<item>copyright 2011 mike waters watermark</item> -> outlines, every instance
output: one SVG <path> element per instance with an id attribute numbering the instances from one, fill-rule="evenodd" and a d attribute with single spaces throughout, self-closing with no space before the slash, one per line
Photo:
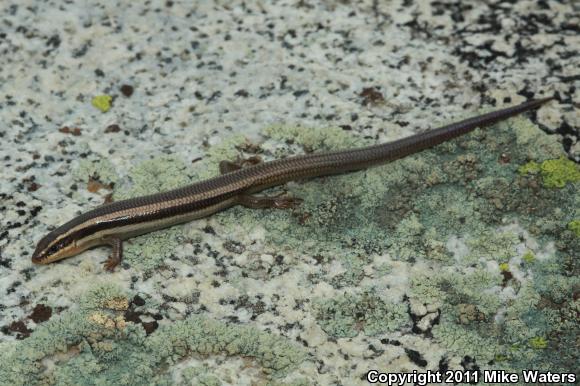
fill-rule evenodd
<path id="1" fill-rule="evenodd" d="M 527 383 L 555 384 L 570 383 L 576 383 L 576 373 L 559 373 L 546 371 L 532 370 L 524 370 L 519 373 L 513 373 L 502 370 L 492 370 L 474 371 L 452 370 L 441 372 L 428 370 L 424 372 L 419 372 L 415 370 L 406 373 L 402 372 L 393 372 L 389 373 L 376 370 L 369 370 L 366 375 L 366 380 L 372 384 L 386 384 L 390 386 L 416 385 L 423 386 L 432 383 L 446 384 L 469 383 L 475 384 L 480 382 L 485 383 L 501 383 L 506 384 L 522 382 Z"/>

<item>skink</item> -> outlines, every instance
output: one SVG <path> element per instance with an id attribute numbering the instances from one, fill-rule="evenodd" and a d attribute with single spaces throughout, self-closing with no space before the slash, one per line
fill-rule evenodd
<path id="1" fill-rule="evenodd" d="M 123 240 L 149 232 L 210 215 L 234 205 L 241 205 L 252 208 L 291 208 L 299 204 L 300 200 L 288 197 L 259 197 L 252 194 L 273 186 L 280 185 L 293 180 L 350 172 L 389 162 L 434 146 L 480 127 L 486 126 L 537 107 L 554 98 L 544 98 L 523 103 L 519 105 L 488 113 L 388 143 L 361 148 L 302 155 L 268 162 L 254 162 L 248 167 L 223 160 L 220 164 L 221 175 L 170 191 L 110 203 L 84 213 L 55 229 L 39 241 L 32 257 L 34 263 L 45 264 L 66 258 L 98 245 L 110 245 L 113 253 L 104 263 L 106 269 L 112 271 L 121 260 Z"/>

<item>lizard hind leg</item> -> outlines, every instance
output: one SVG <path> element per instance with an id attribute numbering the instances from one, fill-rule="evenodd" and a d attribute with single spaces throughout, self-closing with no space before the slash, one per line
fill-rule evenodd
<path id="1" fill-rule="evenodd" d="M 247 194 L 239 195 L 238 203 L 243 206 L 248 208 L 259 209 L 267 208 L 282 209 L 292 209 L 297 207 L 301 204 L 303 200 L 299 198 L 282 195 L 272 197 L 251 195 Z"/>
<path id="2" fill-rule="evenodd" d="M 238 196 L 238 204 L 248 208 L 259 209 L 267 208 L 282 209 L 290 209 L 295 208 L 300 205 L 303 199 L 287 196 L 281 194 L 277 196 L 262 196 L 247 194 L 242 194 Z M 219 166 L 221 174 L 225 174 L 230 172 L 261 163 L 262 159 L 258 156 L 253 156 L 249 158 L 238 160 L 235 162 L 225 160 L 220 162 Z"/>
<path id="3" fill-rule="evenodd" d="M 258 156 L 253 156 L 246 159 L 241 159 L 234 162 L 230 161 L 224 160 L 219 163 L 219 169 L 221 174 L 225 174 L 233 171 L 238 170 L 244 167 L 251 166 L 261 163 L 262 159 Z"/>

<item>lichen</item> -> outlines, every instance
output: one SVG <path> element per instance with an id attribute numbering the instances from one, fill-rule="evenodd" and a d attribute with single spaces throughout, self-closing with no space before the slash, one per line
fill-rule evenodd
<path id="1" fill-rule="evenodd" d="M 269 382 L 264 386 L 307 386 L 311 385 L 315 383 L 311 379 L 301 378 L 296 378 L 298 379 L 294 379 L 287 382 L 279 382 L 275 380 Z"/>
<path id="2" fill-rule="evenodd" d="M 424 232 L 424 226 L 419 221 L 418 217 L 412 213 L 407 217 L 402 219 L 397 226 L 395 232 L 399 241 L 392 249 L 395 257 L 404 260 L 409 260 L 425 256 L 424 252 L 420 249 L 421 241 L 420 237 Z"/>
<path id="3" fill-rule="evenodd" d="M 534 349 L 543 349 L 547 348 L 548 344 L 547 340 L 545 338 L 541 337 L 535 337 L 529 340 L 529 345 Z"/>
<path id="4" fill-rule="evenodd" d="M 529 250 L 527 250 L 522 257 L 522 259 L 525 263 L 530 264 L 534 262 L 536 258 L 533 252 Z"/>
<path id="5" fill-rule="evenodd" d="M 192 316 L 182 321 L 177 321 L 170 325 L 161 327 L 145 341 L 145 347 L 151 350 L 157 350 L 168 364 L 176 363 L 179 358 L 194 352 L 206 355 L 224 353 L 228 355 L 240 355 L 255 358 L 261 365 L 266 373 L 284 374 L 306 359 L 306 354 L 300 347 L 290 343 L 281 337 L 259 331 L 255 328 L 250 326 L 230 325 L 199 316 Z"/>
<path id="6" fill-rule="evenodd" d="M 409 296 L 424 304 L 435 304 L 439 306 L 445 297 L 445 293 L 439 286 L 439 276 L 433 272 L 431 275 L 419 274 L 412 274 L 410 281 Z"/>
<path id="7" fill-rule="evenodd" d="M 372 289 L 358 295 L 348 294 L 340 295 L 330 299 L 316 299 L 314 307 L 316 317 L 322 329 L 331 336 L 338 338 L 353 337 L 358 335 L 361 331 L 368 336 L 373 336 L 399 329 L 409 321 L 405 304 L 386 301 L 377 296 Z"/>
<path id="8" fill-rule="evenodd" d="M 322 130 L 299 126 L 276 125 L 267 127 L 263 131 L 264 135 L 276 140 L 284 141 L 291 137 L 293 142 L 297 143 L 305 147 L 308 151 L 317 150 L 334 150 L 340 148 L 362 146 L 368 142 L 338 127 L 327 127 Z"/>
<path id="9" fill-rule="evenodd" d="M 97 95 L 91 100 L 91 104 L 102 112 L 106 112 L 110 110 L 111 106 L 112 98 L 110 95 Z"/>
<path id="10" fill-rule="evenodd" d="M 469 356 L 472 358 L 477 358 L 480 362 L 485 363 L 489 362 L 497 355 L 502 353 L 502 349 L 494 338 L 487 338 L 482 336 L 476 332 L 452 323 L 442 323 L 434 327 L 432 331 L 435 339 L 440 344 L 452 353 L 462 357 Z"/>
<path id="11" fill-rule="evenodd" d="M 502 129 L 506 129 L 515 135 L 515 148 L 522 159 L 537 161 L 541 161 L 547 159 L 559 157 L 562 153 L 562 147 L 558 136 L 554 135 L 548 135 L 524 117 L 520 116 L 503 122 L 496 126 Z"/>
<path id="12" fill-rule="evenodd" d="M 352 286 L 356 285 L 360 282 L 364 275 L 365 258 L 362 256 L 355 256 L 348 254 L 345 255 L 340 257 L 340 261 L 342 266 L 343 273 L 342 271 L 339 275 L 334 276 L 330 281 L 336 288 L 341 288 L 347 286 Z"/>
<path id="13" fill-rule="evenodd" d="M 167 259 L 175 253 L 175 248 L 179 245 L 183 235 L 183 231 L 182 227 L 174 227 L 153 232 L 146 235 L 133 238 L 130 243 L 125 244 L 123 255 L 123 263 L 128 265 L 133 268 L 145 272 L 149 272 L 164 265 Z"/>
<path id="14" fill-rule="evenodd" d="M 567 228 L 571 231 L 578 237 L 580 237 L 580 220 L 578 219 L 576 219 L 571 221 L 567 224 Z"/>
<path id="15" fill-rule="evenodd" d="M 84 159 L 80 160 L 78 166 L 73 171 L 73 176 L 75 180 L 87 183 L 92 179 L 97 180 L 102 184 L 106 185 L 115 184 L 119 181 L 119 177 L 113 164 L 107 158 L 100 158 L 98 159 Z"/>
<path id="16" fill-rule="evenodd" d="M 517 251 L 516 247 L 519 242 L 518 236 L 514 232 L 508 231 L 503 232 L 491 231 L 487 231 L 480 234 L 476 237 L 471 238 L 467 240 L 467 244 L 470 248 L 470 257 L 467 258 L 471 261 L 484 260 L 494 260 L 500 263 L 504 263 L 508 261 L 513 257 L 517 255 Z"/>
<path id="17" fill-rule="evenodd" d="M 305 351 L 282 337 L 267 333 L 250 326 L 232 325 L 217 321 L 198 315 L 193 315 L 183 320 L 164 325 L 148 336 L 140 325 L 128 321 L 121 329 L 118 324 L 101 323 L 100 320 L 124 320 L 122 310 L 106 308 L 111 304 L 117 304 L 120 297 L 127 298 L 127 294 L 114 285 L 100 284 L 88 291 L 79 301 L 79 307 L 65 311 L 38 327 L 29 338 L 21 342 L 0 342 L 0 377 L 3 383 L 14 385 L 43 384 L 89 384 L 164 385 L 171 384 L 171 368 L 181 360 L 194 354 L 206 356 L 220 354 L 253 358 L 261 366 L 264 373 L 270 376 L 280 376 L 291 370 L 307 358 Z M 207 381 L 215 382 L 216 378 L 206 377 Z M 57 366 L 44 366 L 53 361 Z"/>
<path id="18" fill-rule="evenodd" d="M 192 182 L 191 171 L 184 163 L 181 158 L 174 156 L 162 156 L 141 162 L 129 171 L 129 181 L 127 181 L 116 189 L 113 197 L 115 201 L 159 192 L 174 189 L 188 184 Z"/>
<path id="19" fill-rule="evenodd" d="M 513 319 L 518 318 L 532 310 L 537 306 L 541 299 L 540 294 L 536 290 L 533 285 L 533 283 L 526 283 L 521 285 L 521 286 L 517 292 L 517 296 L 509 301 L 506 308 L 505 312 L 508 318 L 509 319 Z"/>
<path id="20" fill-rule="evenodd" d="M 213 374 L 211 374 L 207 368 L 199 366 L 200 367 L 191 367 L 184 369 L 179 380 L 180 384 L 184 384 L 186 383 L 199 385 L 206 386 L 220 386 L 223 384 L 219 378 Z"/>
<path id="21" fill-rule="evenodd" d="M 544 185 L 549 188 L 563 188 L 568 183 L 572 183 L 580 181 L 580 166 L 564 157 L 561 158 L 543 161 L 540 167 Z"/>
<path id="22" fill-rule="evenodd" d="M 526 351 L 527 341 L 545 330 L 530 324 L 526 317 L 538 304 L 541 296 L 529 285 L 523 285 L 516 293 L 514 298 L 501 297 L 501 274 L 479 270 L 467 275 L 459 276 L 446 271 L 427 276 L 415 276 L 412 280 L 411 300 L 424 294 L 437 296 L 441 313 L 441 322 L 432 328 L 434 340 L 450 351 L 462 357 L 467 356 L 477 359 L 478 363 L 486 364 L 498 357 L 509 363 L 513 363 L 514 358 L 535 358 L 531 352 Z M 482 344 L 486 347 L 476 347 Z"/>
<path id="23" fill-rule="evenodd" d="M 539 293 L 548 297 L 555 303 L 561 303 L 570 299 L 580 286 L 580 276 L 566 276 L 559 274 L 545 273 L 535 280 L 536 287 Z"/>
<path id="24" fill-rule="evenodd" d="M 519 173 L 523 175 L 532 174 L 541 174 L 543 185 L 548 188 L 563 188 L 569 183 L 574 183 L 580 181 L 580 166 L 562 156 L 557 159 L 551 159 L 545 160 L 539 164 L 533 161 L 527 163 L 523 165 L 518 169 Z"/>
<path id="25" fill-rule="evenodd" d="M 501 306 L 502 302 L 499 296 L 501 277 L 500 273 L 494 273 L 483 269 L 479 269 L 469 273 L 461 275 L 456 275 L 450 272 L 441 273 L 438 277 L 438 284 L 440 288 L 444 290 L 447 305 L 455 305 L 465 303 L 476 305 L 479 311 L 483 313 L 488 318 L 495 314 Z"/>
<path id="26" fill-rule="evenodd" d="M 523 165 L 518 168 L 518 172 L 523 175 L 532 174 L 537 174 L 539 173 L 541 169 L 540 165 L 536 162 L 535 161 L 531 161 Z"/>
<path id="27" fill-rule="evenodd" d="M 96 283 L 79 298 L 78 304 L 81 309 L 87 311 L 102 309 L 107 309 L 121 311 L 127 309 L 128 305 L 127 295 L 123 289 L 116 283 L 110 283 L 104 282 L 102 283 Z"/>

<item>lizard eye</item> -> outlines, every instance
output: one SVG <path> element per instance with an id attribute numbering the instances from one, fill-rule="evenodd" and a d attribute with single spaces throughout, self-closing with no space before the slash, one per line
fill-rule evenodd
<path id="1" fill-rule="evenodd" d="M 59 248 L 58 249 L 58 245 L 55 245 L 51 246 L 48 250 L 48 254 L 53 254 L 57 252 Z"/>

